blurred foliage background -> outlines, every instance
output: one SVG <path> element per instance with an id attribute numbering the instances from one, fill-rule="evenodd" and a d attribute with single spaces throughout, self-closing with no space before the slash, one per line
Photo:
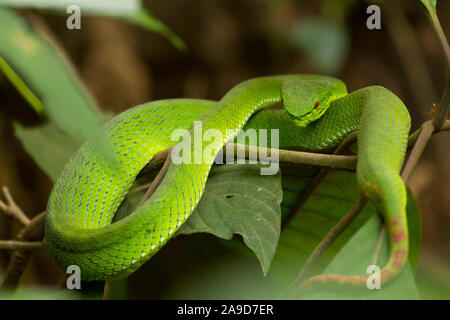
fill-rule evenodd
<path id="1" fill-rule="evenodd" d="M 420 1 L 379 1 L 382 15 L 381 30 L 369 30 L 366 26 L 366 8 L 371 2 L 348 0 L 295 1 L 245 0 L 236 1 L 204 0 L 195 1 L 175 0 L 169 1 L 153 0 L 144 2 L 145 6 L 185 41 L 188 50 L 178 50 L 162 36 L 121 20 L 103 17 L 82 16 L 81 30 L 67 30 L 66 15 L 42 11 L 32 12 L 54 35 L 62 48 L 73 62 L 76 70 L 102 110 L 116 114 L 130 107 L 152 100 L 176 97 L 204 98 L 218 100 L 237 83 L 256 76 L 291 73 L 319 73 L 333 75 L 343 80 L 351 91 L 376 83 L 389 88 L 403 100 L 411 113 L 413 130 L 429 118 L 433 103 L 437 103 L 445 84 L 445 74 L 439 48 Z M 209 235 L 181 236 L 171 241 L 167 247 L 125 282 L 110 283 L 112 297 L 148 298 L 227 297 L 227 289 L 235 298 L 248 297 L 248 292 L 261 292 L 262 299 L 267 285 L 262 279 L 255 257 L 230 257 L 229 245 Z M 450 199 L 449 195 L 450 167 L 449 133 L 442 133 L 433 137 L 410 182 L 422 216 L 423 236 L 422 250 L 416 278 L 422 298 L 450 298 Z M 53 182 L 34 162 L 14 135 L 13 121 L 30 127 L 43 121 L 4 76 L 0 73 L 0 185 L 7 185 L 18 203 L 27 214 L 34 215 L 44 210 Z M 64 273 L 53 263 L 46 250 L 39 250 L 34 254 L 21 283 L 24 287 L 56 288 L 64 284 Z M 0 214 L 0 239 L 14 238 L 19 225 Z M 239 281 L 232 281 L 220 272 L 223 267 L 230 273 L 237 269 L 247 279 L 254 279 L 256 288 L 239 288 Z M 438 12 L 445 33 L 450 35 L 450 1 L 439 1 Z M 0 251 L 0 270 L 5 269 L 9 256 L 8 251 Z M 210 292 L 205 283 L 222 283 L 221 292 Z"/>

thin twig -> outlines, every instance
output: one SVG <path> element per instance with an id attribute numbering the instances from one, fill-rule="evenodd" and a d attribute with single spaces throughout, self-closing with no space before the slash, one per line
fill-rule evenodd
<path id="1" fill-rule="evenodd" d="M 311 272 L 317 263 L 326 251 L 330 246 L 348 227 L 355 219 L 364 208 L 367 202 L 367 198 L 362 194 L 360 194 L 357 199 L 354 205 L 333 228 L 329 232 L 321 241 L 311 254 L 296 278 L 288 288 L 285 293 L 291 292 L 300 286 L 309 276 Z"/>
<path id="2" fill-rule="evenodd" d="M 146 192 L 140 201 L 137 207 L 138 208 L 144 204 L 151 196 L 160 184 L 165 175 L 166 174 L 171 162 L 171 152 L 172 148 L 169 148 L 167 154 L 163 167 L 160 170 L 158 174 L 152 182 L 148 188 Z"/>
<path id="3" fill-rule="evenodd" d="M 262 154 L 271 157 L 272 153 L 277 152 L 279 153 L 279 158 L 278 162 L 283 163 L 287 163 L 297 165 L 307 165 L 327 167 L 337 169 L 355 170 L 356 164 L 356 156 L 350 155 L 344 155 L 326 154 L 277 149 L 245 145 L 230 143 L 231 147 L 233 147 L 238 157 L 244 152 L 245 156 L 245 159 L 254 160 L 260 160 L 260 155 Z M 257 155 L 256 158 L 252 155 Z"/>
<path id="4" fill-rule="evenodd" d="M 0 209 L 6 214 L 16 219 L 22 224 L 25 226 L 29 224 L 30 220 L 28 218 L 23 212 L 20 207 L 16 204 L 7 187 L 5 185 L 2 189 L 4 195 L 6 200 L 6 203 L 0 200 Z"/>
<path id="5" fill-rule="evenodd" d="M 417 140 L 422 130 L 424 123 L 422 126 L 409 136 L 408 141 L 408 149 L 410 149 L 413 147 Z M 450 120 L 446 120 L 443 125 L 439 130 L 435 130 L 434 134 L 435 133 L 436 133 L 444 131 L 450 131 Z M 433 121 L 431 120 L 427 121 L 429 122 Z"/>
<path id="6" fill-rule="evenodd" d="M 402 173 L 402 177 L 405 182 L 408 181 L 422 154 L 424 149 L 433 133 L 435 129 L 432 121 L 427 121 L 422 125 L 422 129 L 412 150 L 405 165 Z"/>
<path id="7" fill-rule="evenodd" d="M 245 159 L 250 160 L 258 160 L 250 156 L 253 154 L 261 155 L 267 152 L 269 156 L 275 152 L 279 152 L 279 163 L 288 164 L 296 164 L 317 166 L 348 170 L 355 170 L 356 160 L 356 156 L 352 155 L 342 156 L 337 156 L 336 152 L 338 149 L 332 154 L 321 154 L 310 152 L 302 152 L 289 150 L 266 148 L 230 143 L 230 144 L 234 149 L 234 156 L 236 160 L 240 155 L 238 151 L 245 154 Z M 141 174 L 145 174 L 151 171 L 161 168 L 167 156 L 169 148 L 157 153 L 141 172 Z M 421 127 L 408 138 L 408 148 L 412 148 L 418 137 L 421 131 Z M 446 131 L 450 130 L 450 120 L 447 120 L 440 130 L 434 132 Z M 356 131 L 347 137 L 341 145 L 346 146 L 349 144 L 345 143 L 348 137 L 350 141 L 354 140 L 356 136 Z M 320 159 L 320 162 L 315 162 L 315 159 Z M 224 149 L 224 156 L 226 153 L 226 146 Z"/>
<path id="8" fill-rule="evenodd" d="M 39 249 L 43 248 L 45 242 L 41 241 L 25 241 L 5 240 L 0 240 L 0 249 L 14 250 L 19 249 L 25 249 L 32 250 Z"/>
<path id="9" fill-rule="evenodd" d="M 439 129 L 444 126 L 449 113 L 450 105 L 450 71 L 448 71 L 446 86 L 444 90 L 444 92 L 439 103 L 438 110 L 435 116 L 434 115 L 433 122 L 434 128 Z"/>
<path id="10" fill-rule="evenodd" d="M 24 270 L 31 255 L 34 250 L 26 249 L 15 249 L 13 253 L 5 273 L 0 289 L 5 289 L 12 290 L 16 289 Z M 43 236 L 44 232 L 44 226 L 45 212 L 43 212 L 31 219 L 29 224 L 25 226 L 23 230 L 19 234 L 17 238 L 18 241 L 42 241 Z"/>

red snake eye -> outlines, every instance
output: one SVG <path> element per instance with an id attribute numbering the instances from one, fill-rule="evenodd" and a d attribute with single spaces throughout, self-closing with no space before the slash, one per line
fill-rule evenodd
<path id="1" fill-rule="evenodd" d="M 281 100 L 281 104 L 284 105 L 284 102 L 282 98 Z"/>
<path id="2" fill-rule="evenodd" d="M 314 106 L 314 109 L 318 108 L 319 104 L 319 102 L 316 102 Z"/>

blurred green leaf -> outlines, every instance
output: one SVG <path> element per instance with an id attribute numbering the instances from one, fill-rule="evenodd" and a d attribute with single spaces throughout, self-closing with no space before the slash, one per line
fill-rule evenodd
<path id="1" fill-rule="evenodd" d="M 421 0 L 422 4 L 428 9 L 431 7 L 436 13 L 436 10 L 437 0 Z"/>
<path id="2" fill-rule="evenodd" d="M 43 107 L 41 102 L 20 77 L 15 72 L 7 63 L 4 59 L 0 57 L 0 68 L 9 80 L 20 93 L 27 101 L 34 110 L 39 114 L 43 112 Z"/>
<path id="3" fill-rule="evenodd" d="M 320 72 L 336 74 L 343 67 L 347 57 L 350 43 L 349 34 L 345 27 L 339 24 L 319 19 L 310 18 L 302 21 L 292 28 L 290 35 L 290 39 L 294 47 L 305 53 L 309 59 Z"/>
<path id="4" fill-rule="evenodd" d="M 146 29 L 159 33 L 170 41 L 174 47 L 182 51 L 186 50 L 186 46 L 183 40 L 162 22 L 152 15 L 149 11 L 144 9 L 140 0 L 122 0 L 118 1 L 104 0 L 0 0 L 0 5 L 29 8 L 44 9 L 57 11 L 65 14 L 68 7 L 74 5 L 80 7 L 81 15 L 108 16 L 115 18 L 121 19 L 140 26 Z"/>
<path id="5" fill-rule="evenodd" d="M 22 144 L 24 148 L 32 157 L 38 166 L 54 181 L 56 180 L 65 165 L 81 144 L 81 142 L 72 136 L 69 135 L 51 123 L 44 125 L 30 128 L 24 127 L 18 123 L 14 123 L 14 133 L 17 138 Z"/>
<path id="6" fill-rule="evenodd" d="M 118 1 L 104 0 L 0 0 L 0 5 L 16 7 L 25 7 L 39 9 L 57 10 L 65 12 L 67 7 L 71 5 L 76 5 L 80 7 L 84 13 L 93 14 L 116 15 L 131 13 L 141 9 L 141 0 L 122 0 Z"/>
<path id="7" fill-rule="evenodd" d="M 69 63 L 49 42 L 37 34 L 22 18 L 12 11 L 0 7 L 0 57 L 19 75 L 41 102 L 45 113 L 55 124 L 72 136 L 78 137 L 82 140 L 87 140 L 111 160 L 110 150 L 102 135 L 100 126 L 103 121 L 99 113 L 95 112 L 94 104 L 81 84 L 71 70 Z"/>
<path id="8" fill-rule="evenodd" d="M 8 292 L 0 292 L 0 299 L 3 300 L 73 300 L 81 298 L 79 294 L 75 291 L 63 290 L 53 290 L 41 288 L 19 288 L 15 291 L 10 293 Z"/>
<path id="9" fill-rule="evenodd" d="M 43 125 L 31 127 L 25 127 L 15 121 L 14 126 L 14 133 L 16 137 L 22 144 L 24 148 L 42 170 L 54 181 L 55 181 L 66 164 L 82 143 L 80 139 L 70 135 L 63 131 L 52 122 Z M 101 114 L 102 118 L 106 121 L 112 118 L 112 113 L 106 112 Z"/>
<path id="10" fill-rule="evenodd" d="M 185 51 L 187 47 L 183 40 L 177 35 L 169 28 L 159 20 L 153 16 L 149 11 L 141 9 L 141 10 L 129 15 L 123 17 L 130 22 L 141 26 L 148 29 L 159 33 L 167 38 L 172 44 L 176 48 L 181 51 Z"/>

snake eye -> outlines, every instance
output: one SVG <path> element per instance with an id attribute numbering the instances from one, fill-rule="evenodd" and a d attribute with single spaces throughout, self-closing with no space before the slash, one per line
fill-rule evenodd
<path id="1" fill-rule="evenodd" d="M 319 102 L 316 102 L 314 106 L 314 109 L 318 108 L 319 104 Z"/>
<path id="2" fill-rule="evenodd" d="M 281 99 L 281 104 L 284 105 L 284 101 L 285 100 Z"/>

